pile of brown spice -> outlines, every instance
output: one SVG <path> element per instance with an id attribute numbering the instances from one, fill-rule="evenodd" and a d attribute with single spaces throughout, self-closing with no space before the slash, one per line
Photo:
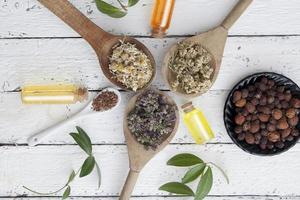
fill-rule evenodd
<path id="1" fill-rule="evenodd" d="M 118 99 L 118 95 L 111 91 L 103 91 L 105 92 L 101 92 L 93 101 L 92 105 L 92 109 L 95 111 L 104 111 L 108 110 L 112 108 L 117 105 Z"/>

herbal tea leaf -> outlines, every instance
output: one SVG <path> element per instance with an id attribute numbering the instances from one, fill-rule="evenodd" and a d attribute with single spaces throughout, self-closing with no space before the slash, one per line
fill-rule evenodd
<path id="1" fill-rule="evenodd" d="M 218 169 L 222 174 L 226 180 L 228 185 L 229 183 L 229 179 L 227 175 L 223 169 L 214 163 L 210 162 L 206 164 L 210 164 Z"/>
<path id="2" fill-rule="evenodd" d="M 159 189 L 160 190 L 176 194 L 192 196 L 194 196 L 194 192 L 186 185 L 182 183 L 176 182 L 171 182 L 167 183 L 161 186 Z"/>
<path id="3" fill-rule="evenodd" d="M 97 162 L 95 162 L 96 167 L 98 176 L 98 190 L 100 188 L 101 184 L 101 177 L 102 179 L 101 174 L 100 168 Z"/>
<path id="4" fill-rule="evenodd" d="M 88 144 L 83 140 L 82 139 L 80 135 L 76 133 L 70 133 L 70 134 L 79 146 L 89 155 L 91 155 L 92 151 L 92 146 Z"/>
<path id="5" fill-rule="evenodd" d="M 206 166 L 206 164 L 204 163 L 200 163 L 202 164 L 199 164 L 188 170 L 182 179 L 182 183 L 187 184 L 185 183 L 189 183 L 195 180 L 196 179 L 203 173 Z"/>
<path id="6" fill-rule="evenodd" d="M 92 149 L 92 144 L 90 138 L 87 134 L 81 127 L 77 126 L 76 125 L 77 132 L 78 130 L 79 135 L 84 142 L 87 146 L 91 146 L 89 147 Z M 91 152 L 93 151 L 91 150 Z"/>
<path id="7" fill-rule="evenodd" d="M 68 186 L 64 192 L 63 195 L 62 200 L 63 198 L 63 200 L 68 198 L 70 194 L 71 190 L 70 186 Z"/>
<path id="8" fill-rule="evenodd" d="M 93 171 L 95 164 L 95 158 L 93 156 L 89 156 L 84 162 L 82 166 L 81 171 L 79 177 L 83 177 L 88 175 Z"/>
<path id="9" fill-rule="evenodd" d="M 119 18 L 124 17 L 127 13 L 118 8 L 107 3 L 102 0 L 95 0 L 96 4 L 97 7 L 99 11 L 110 16 L 111 17 L 115 18 Z"/>
<path id="10" fill-rule="evenodd" d="M 68 180 L 67 185 L 74 180 L 74 179 L 76 175 L 75 171 L 73 169 L 70 175 Z"/>
<path id="11" fill-rule="evenodd" d="M 210 167 L 208 167 L 205 173 L 202 175 L 198 185 L 197 188 L 195 199 L 196 200 L 201 200 L 205 198 L 210 191 L 212 187 L 213 182 L 213 178 L 212 171 Z"/>
<path id="12" fill-rule="evenodd" d="M 167 163 L 167 165 L 182 167 L 192 166 L 198 164 L 199 164 L 204 162 L 198 157 L 192 154 L 186 153 L 182 153 L 184 154 L 180 154 L 176 155 L 170 159 Z"/>
<path id="13" fill-rule="evenodd" d="M 139 2 L 139 0 L 128 0 L 128 7 L 132 7 L 133 6 Z"/>

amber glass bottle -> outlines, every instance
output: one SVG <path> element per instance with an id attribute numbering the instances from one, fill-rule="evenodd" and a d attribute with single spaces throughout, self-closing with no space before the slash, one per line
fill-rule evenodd
<path id="1" fill-rule="evenodd" d="M 154 0 L 154 5 L 152 13 L 151 25 L 152 31 L 152 36 L 155 37 L 161 38 L 165 36 L 166 32 L 170 25 L 173 11 L 175 2 L 175 0 Z"/>

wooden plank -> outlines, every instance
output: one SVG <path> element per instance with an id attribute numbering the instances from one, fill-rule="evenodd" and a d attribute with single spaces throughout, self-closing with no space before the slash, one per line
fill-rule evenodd
<path id="1" fill-rule="evenodd" d="M 219 170 L 213 169 L 214 177 L 214 185 L 210 195 L 264 195 L 299 196 L 300 175 L 299 174 L 300 160 L 299 156 L 300 146 L 296 146 L 284 154 L 272 157 L 262 157 L 254 156 L 245 153 L 233 145 L 170 145 L 147 165 L 141 174 L 133 194 L 136 196 L 152 196 L 168 195 L 167 193 L 157 190 L 160 185 L 169 181 L 180 181 L 180 177 L 185 173 L 185 169 L 166 166 L 165 163 L 170 157 L 178 153 L 185 152 L 190 152 L 198 155 L 206 161 L 210 161 L 216 163 L 224 169 L 230 178 L 230 184 L 227 185 Z M 34 195 L 25 191 L 22 187 L 22 184 L 42 192 L 52 191 L 64 184 L 72 168 L 77 169 L 82 163 L 86 156 L 78 146 L 43 146 L 31 148 L 26 146 L 18 147 L 0 147 L 1 156 L 0 163 L 1 168 L 0 175 L 0 196 L 12 196 L 29 194 Z M 101 166 L 103 178 L 101 190 L 97 190 L 97 177 L 95 172 L 89 176 L 83 179 L 76 179 L 72 185 L 73 190 L 72 195 L 77 196 L 117 196 L 122 186 L 128 171 L 128 160 L 126 147 L 122 145 L 106 145 L 104 146 L 94 146 L 94 152 L 97 160 Z M 191 187 L 196 187 L 197 183 L 191 185 Z"/>
<path id="2" fill-rule="evenodd" d="M 23 37 L 77 37 L 78 35 L 37 2 L 34 0 L 23 1 L 19 0 L 0 0 L 0 38 Z M 300 27 L 298 23 L 300 5 L 298 0 L 259 0 L 254 2 L 248 10 L 231 30 L 230 35 L 275 35 L 300 34 Z M 235 4 L 237 0 L 224 1 L 198 0 L 184 0 L 176 3 L 172 25 L 169 31 L 169 35 L 189 35 L 205 31 L 219 24 L 224 18 L 229 11 Z M 153 4 L 151 0 L 145 0 L 129 10 L 129 14 L 125 18 L 116 20 L 108 17 L 100 13 L 92 0 L 72 0 L 73 4 L 98 25 L 110 32 L 117 34 L 144 35 L 150 35 L 149 23 Z"/>
<path id="3" fill-rule="evenodd" d="M 9 39 L 7 40 L 0 40 L 0 91 L 6 91 L 13 90 L 25 84 L 40 84 L 68 82 L 72 82 L 85 85 L 92 89 L 96 89 L 110 85 L 110 84 L 102 74 L 96 57 L 94 52 L 84 40 L 80 39 L 39 39 L 21 40 Z M 256 72 L 269 71 L 273 71 L 284 74 L 288 76 L 298 83 L 300 83 L 300 71 L 298 70 L 300 63 L 300 37 L 294 37 L 237 37 L 229 38 L 225 50 L 224 57 L 219 76 L 219 77 L 211 90 L 229 90 L 238 81 L 243 77 Z M 170 46 L 184 38 L 175 38 L 159 40 L 146 38 L 139 38 L 153 53 L 157 63 L 158 68 L 156 78 L 153 84 L 162 89 L 167 89 L 161 76 L 160 66 L 166 51 L 168 50 Z"/>

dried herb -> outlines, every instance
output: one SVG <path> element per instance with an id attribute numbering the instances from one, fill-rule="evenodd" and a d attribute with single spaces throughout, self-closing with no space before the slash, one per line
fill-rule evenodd
<path id="1" fill-rule="evenodd" d="M 92 152 L 92 144 L 90 139 L 86 132 L 81 128 L 77 126 L 76 128 L 78 132 L 76 133 L 70 133 L 70 134 L 78 145 L 85 151 L 88 156 L 79 170 L 76 173 L 73 169 L 65 185 L 59 189 L 53 192 L 47 193 L 41 193 L 33 190 L 25 186 L 22 187 L 29 191 L 39 195 L 52 195 L 64 190 L 63 194 L 62 199 L 66 199 L 70 196 L 71 190 L 70 184 L 75 178 L 79 173 L 79 178 L 89 175 L 93 170 L 96 167 L 99 180 L 98 184 L 98 188 L 100 188 L 101 182 L 101 174 L 99 166 L 97 162 L 96 162 Z"/>
<path id="2" fill-rule="evenodd" d="M 212 64 L 213 58 L 211 54 L 203 47 L 199 44 L 192 43 L 186 42 L 180 42 L 175 53 L 171 58 L 169 62 L 169 68 L 176 74 L 176 78 L 171 84 L 172 88 L 175 90 L 181 89 L 188 94 L 202 92 L 206 91 L 210 88 L 212 84 L 211 77 L 214 71 Z"/>
<path id="3" fill-rule="evenodd" d="M 104 111 L 108 110 L 112 108 L 117 105 L 118 99 L 118 95 L 111 91 L 105 91 L 103 92 L 102 92 L 93 100 L 92 107 L 94 111 Z"/>
<path id="4" fill-rule="evenodd" d="M 123 17 L 127 14 L 128 8 L 129 7 L 131 7 L 137 4 L 139 0 L 128 0 L 128 2 L 126 6 L 121 0 L 117 0 L 117 2 L 120 6 L 120 8 L 116 7 L 111 4 L 104 2 L 106 1 L 100 0 L 95 0 L 98 10 L 103 13 L 113 18 L 119 18 Z"/>
<path id="5" fill-rule="evenodd" d="M 166 97 L 150 89 L 146 91 L 137 98 L 136 104 L 134 108 L 127 117 L 128 127 L 131 132 L 135 137 L 137 141 L 145 146 L 145 148 L 149 148 L 155 149 L 159 145 L 170 135 L 173 130 L 175 126 L 176 118 L 176 110 L 175 105 L 171 105 L 167 100 Z"/>
<path id="6" fill-rule="evenodd" d="M 179 154 L 172 157 L 167 163 L 167 165 L 181 167 L 191 167 L 185 174 L 181 181 L 182 182 L 170 182 L 163 185 L 158 189 L 160 190 L 181 195 L 194 196 L 194 200 L 201 200 L 205 198 L 210 191 L 212 187 L 213 183 L 213 176 L 211 166 L 213 166 L 220 170 L 226 179 L 226 180 L 229 185 L 229 180 L 225 172 L 219 167 L 215 164 L 210 162 L 206 163 L 198 157 L 192 154 L 186 153 L 182 153 L 184 154 Z M 186 184 L 194 181 L 200 177 L 200 179 L 195 193 L 189 186 L 186 185 Z"/>

